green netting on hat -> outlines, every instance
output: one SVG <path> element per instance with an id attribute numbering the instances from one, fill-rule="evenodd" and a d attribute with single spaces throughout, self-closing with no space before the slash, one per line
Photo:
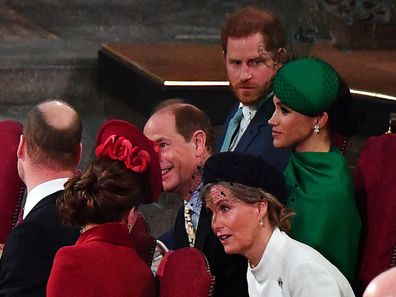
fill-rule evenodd
<path id="1" fill-rule="evenodd" d="M 327 110 L 330 106 L 337 98 L 339 83 L 338 75 L 332 66 L 321 60 L 316 58 L 305 58 L 292 61 L 284 65 L 277 73 L 274 79 L 274 90 L 275 94 L 280 101 L 287 106 L 296 111 L 306 115 L 313 116 Z"/>

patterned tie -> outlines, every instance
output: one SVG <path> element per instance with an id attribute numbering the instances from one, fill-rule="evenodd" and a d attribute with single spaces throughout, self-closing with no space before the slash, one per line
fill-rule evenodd
<path id="1" fill-rule="evenodd" d="M 187 202 L 185 200 L 184 205 L 184 209 L 185 227 L 188 238 L 189 244 L 192 247 L 194 247 L 195 240 L 195 236 L 196 236 L 192 220 L 192 212 L 193 212 L 188 206 Z"/>
<path id="2" fill-rule="evenodd" d="M 223 152 L 228 151 L 231 144 L 232 139 L 236 131 L 243 116 L 242 109 L 242 107 L 239 107 L 237 111 L 234 116 L 233 116 L 229 122 L 225 137 L 221 148 L 221 152 Z"/>

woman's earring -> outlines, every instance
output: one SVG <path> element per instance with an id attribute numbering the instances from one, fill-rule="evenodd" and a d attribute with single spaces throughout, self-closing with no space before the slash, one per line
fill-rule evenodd
<path id="1" fill-rule="evenodd" d="M 314 128 L 314 132 L 318 134 L 320 133 L 320 129 L 319 125 L 315 125 Z"/>
<path id="2" fill-rule="evenodd" d="M 264 221 L 262 217 L 259 221 L 259 225 L 262 226 L 264 226 Z"/>

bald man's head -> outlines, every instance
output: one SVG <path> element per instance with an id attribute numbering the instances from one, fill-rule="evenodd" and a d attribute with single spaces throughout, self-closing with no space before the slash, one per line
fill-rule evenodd
<path id="1" fill-rule="evenodd" d="M 29 111 L 26 117 L 24 127 L 24 134 L 26 141 L 27 152 L 31 160 L 35 163 L 57 170 L 71 169 L 76 166 L 80 155 L 80 145 L 82 130 L 82 123 L 79 115 L 72 106 L 60 100 L 49 100 L 39 104 Z"/>
<path id="2" fill-rule="evenodd" d="M 373 279 L 368 286 L 365 291 L 363 297 L 396 297 L 396 268 L 392 268 L 382 273 Z"/>

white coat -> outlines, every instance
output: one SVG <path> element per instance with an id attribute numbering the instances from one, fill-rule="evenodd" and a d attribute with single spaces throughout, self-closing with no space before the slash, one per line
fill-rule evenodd
<path id="1" fill-rule="evenodd" d="M 250 297 L 264 297 L 268 296 L 275 297 L 281 296 L 302 297 L 353 297 L 355 296 L 349 283 L 339 270 L 326 259 L 318 252 L 312 248 L 291 238 L 276 227 L 262 257 L 258 265 L 252 269 L 249 263 L 247 274 L 247 278 Z"/>

